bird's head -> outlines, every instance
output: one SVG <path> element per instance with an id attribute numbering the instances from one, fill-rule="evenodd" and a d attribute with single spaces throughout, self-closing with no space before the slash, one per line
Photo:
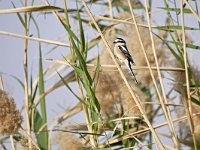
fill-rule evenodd
<path id="1" fill-rule="evenodd" d="M 126 43 L 124 39 L 120 38 L 116 38 L 114 42 L 113 43 L 118 46 L 122 45 L 126 45 Z"/>

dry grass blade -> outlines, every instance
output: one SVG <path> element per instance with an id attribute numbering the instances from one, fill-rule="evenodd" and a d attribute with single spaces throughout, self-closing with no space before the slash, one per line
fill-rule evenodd
<path id="1" fill-rule="evenodd" d="M 0 89 L 3 90 L 4 88 L 2 75 L 0 73 Z"/>
<path id="2" fill-rule="evenodd" d="M 5 35 L 19 38 L 23 39 L 36 41 L 46 43 L 60 46 L 69 47 L 70 47 L 69 44 L 67 44 L 55 41 L 43 39 L 34 37 L 29 37 L 31 36 L 17 34 L 3 31 L 0 31 L 0 32 L 1 35 Z"/>
<path id="3" fill-rule="evenodd" d="M 94 15 L 95 19 L 99 19 L 105 21 L 109 21 L 121 23 L 128 24 L 134 24 L 134 22 L 130 22 L 132 19 L 132 17 L 130 17 L 126 19 L 120 20 L 122 19 L 112 18 L 106 17 L 98 15 Z M 162 11 L 160 10 L 153 10 L 155 11 L 151 10 L 153 11 L 149 12 L 149 14 L 158 13 Z M 138 23 L 137 25 L 141 27 L 148 28 L 148 25 Z M 144 15 L 138 15 L 136 16 L 135 17 L 135 18 L 144 17 Z M 151 27 L 155 27 L 157 26 L 153 26 Z"/>
<path id="4" fill-rule="evenodd" d="M 171 130 L 172 138 L 174 142 L 176 148 L 178 149 L 179 146 L 178 141 L 175 130 L 172 120 L 171 115 L 171 113 L 168 107 L 165 106 L 165 105 L 167 102 L 166 94 L 164 86 L 162 79 L 161 74 L 159 67 L 158 61 L 156 53 L 155 45 L 152 32 L 151 22 L 150 17 L 148 11 L 147 5 L 147 0 L 145 0 L 145 6 L 147 18 L 147 20 L 149 28 L 150 38 L 151 36 L 152 48 L 153 52 L 156 65 L 160 84 L 162 93 L 164 100 L 165 101 L 160 101 L 162 107 L 165 114 L 167 121 L 168 119 L 170 130 Z"/>
<path id="5" fill-rule="evenodd" d="M 65 84 L 61 81 L 63 80 L 60 80 L 48 88 L 47 89 L 44 94 L 45 95 L 41 95 L 35 98 L 35 105 L 37 106 L 39 104 L 40 100 L 41 97 L 44 96 L 48 95 L 50 93 L 56 89 L 64 85 Z M 75 80 L 75 75 L 73 71 L 71 72 L 62 78 L 67 82 L 70 82 Z"/>
<path id="6" fill-rule="evenodd" d="M 141 135 L 151 131 L 150 128 L 148 128 L 141 130 L 137 131 L 136 132 L 134 128 L 133 131 L 131 129 L 129 134 L 125 136 L 121 136 L 113 139 L 107 142 L 107 144 L 103 144 L 99 146 L 102 148 L 104 147 L 108 144 L 109 146 L 109 144 L 113 144 L 118 142 L 121 141 L 128 139 L 133 136 Z M 187 116 L 184 116 L 173 120 L 174 123 L 177 122 L 175 123 L 183 121 L 187 119 Z M 165 122 L 163 123 L 155 126 L 152 128 L 156 129 L 160 128 L 164 126 L 168 125 L 168 122 Z M 193 116 L 195 117 L 195 113 Z"/>
<path id="7" fill-rule="evenodd" d="M 188 119 L 189 125 L 191 134 L 193 139 L 194 145 L 195 150 L 197 150 L 197 145 L 195 136 L 194 131 L 194 126 L 192 120 L 192 114 L 191 116 L 192 112 L 191 102 L 190 89 L 190 85 L 189 80 L 190 82 L 188 71 L 188 63 L 187 59 L 186 44 L 186 39 L 184 25 L 184 19 L 183 6 L 182 8 L 183 4 L 183 0 L 180 0 L 181 14 L 181 19 L 182 33 L 183 49 L 184 64 L 185 70 L 186 86 L 187 96 L 186 105 L 185 110 L 186 108 L 186 112 Z"/>
<path id="8" fill-rule="evenodd" d="M 180 71 L 182 72 L 186 70 L 182 68 L 170 67 L 160 67 L 158 68 L 162 71 Z M 58 64 L 63 65 L 71 66 L 72 64 L 73 63 L 69 64 L 68 62 L 62 60 L 50 59 L 46 59 L 45 61 L 49 62 L 53 62 Z M 108 71 L 118 71 L 116 70 L 109 70 L 112 69 L 117 69 L 116 65 L 108 65 L 104 64 L 106 65 L 101 64 L 101 69 L 102 71 L 106 71 L 108 68 Z M 135 70 L 147 70 L 148 68 L 148 66 L 132 66 L 132 69 Z M 87 63 L 87 67 L 90 68 L 95 68 L 98 67 L 94 64 Z M 157 70 L 157 67 L 151 67 L 152 70 Z M 126 69 L 128 68 L 125 66 L 121 66 L 121 68 Z"/>
<path id="9" fill-rule="evenodd" d="M 189 8 L 197 20 L 200 22 L 200 17 L 199 16 L 188 2 L 187 0 L 184 0 L 184 4 L 185 2 Z"/>
<path id="10" fill-rule="evenodd" d="M 56 117 L 55 118 L 57 119 L 55 119 L 57 123 L 60 123 L 70 117 L 78 113 L 82 110 L 82 105 L 83 104 L 79 103 L 77 104 L 71 108 L 66 110 L 60 114 Z"/>
<path id="11" fill-rule="evenodd" d="M 11 146 L 13 150 L 16 150 L 14 144 L 13 135 L 10 135 Z"/>
<path id="12" fill-rule="evenodd" d="M 150 63 L 148 59 L 147 54 L 144 48 L 144 45 L 141 39 L 141 37 L 137 24 L 134 13 L 133 12 L 130 0 L 128 0 L 129 7 L 131 12 L 133 21 L 134 21 L 137 34 L 142 50 L 145 57 L 145 59 L 149 69 L 151 77 L 152 77 L 155 88 L 156 91 L 159 98 L 161 104 L 163 104 L 162 102 L 162 98 L 160 93 L 158 89 L 158 87 L 156 83 L 155 78 L 152 71 Z M 165 114 L 167 114 L 164 108 L 166 107 L 163 105 L 162 106 L 163 110 Z M 163 144 L 162 146 L 162 142 L 161 144 L 162 148 L 164 149 Z"/>
<path id="13" fill-rule="evenodd" d="M 139 144 L 138 148 L 141 149 L 141 148 L 144 149 L 150 150 L 150 148 L 148 148 L 149 144 L 147 145 L 143 144 L 142 141 L 141 141 L 137 138 L 134 136 L 133 137 L 135 140 L 135 142 L 136 140 Z M 151 143 L 150 142 L 150 144 L 151 144 Z"/>
<path id="14" fill-rule="evenodd" d="M 113 13 L 112 4 L 112 0 L 108 0 L 109 10 L 110 18 L 113 18 Z"/>
<path id="15" fill-rule="evenodd" d="M 139 109 L 142 114 L 144 119 L 147 124 L 151 129 L 153 136 L 158 145 L 159 145 L 160 149 L 164 149 L 164 148 L 160 140 L 152 126 L 149 120 L 148 119 L 147 115 L 144 110 L 145 110 L 141 104 L 140 105 L 139 97 L 136 96 L 132 90 L 131 87 L 128 82 L 118 63 L 117 62 L 117 61 L 114 56 L 111 49 L 110 48 L 106 40 L 94 18 L 87 5 L 85 1 L 83 0 L 82 1 L 82 2 L 88 14 L 88 15 L 91 19 L 100 35 L 106 47 L 106 49 L 109 53 L 111 57 L 118 69 L 120 74 L 126 85 L 129 91 L 136 103 Z"/>
<path id="16" fill-rule="evenodd" d="M 23 133 L 23 134 L 26 138 L 31 140 L 31 144 L 38 150 L 41 150 L 38 146 L 37 144 L 32 138 L 28 133 L 27 135 L 27 131 L 23 128 L 21 128 Z"/>
<path id="17" fill-rule="evenodd" d="M 55 62 L 54 61 L 52 65 L 47 67 L 44 71 L 43 74 L 46 75 L 47 74 L 54 69 L 59 66 L 61 67 L 55 69 L 59 72 L 63 70 L 68 68 L 65 66 L 60 66 L 60 65 L 59 63 Z M 50 80 L 52 78 L 57 75 L 57 72 L 53 72 L 49 75 L 48 76 L 46 80 Z M 33 90 L 36 86 L 38 82 L 39 78 L 36 78 L 34 82 L 33 83 L 32 89 L 33 87 Z"/>
<path id="18" fill-rule="evenodd" d="M 131 20 L 129 18 L 124 20 L 118 19 L 115 18 L 115 19 L 107 17 L 99 16 L 95 16 L 95 18 L 105 21 L 107 21 L 111 22 L 109 21 L 116 22 L 118 23 L 114 25 L 117 25 L 119 23 L 130 24 L 134 25 L 134 23 L 127 20 Z M 148 28 L 148 25 L 142 24 L 138 24 L 138 26 L 146 28 Z M 156 27 L 155 25 L 154 27 Z"/>
<path id="19" fill-rule="evenodd" d="M 183 107 L 183 105 L 179 104 L 174 104 L 168 103 L 164 105 L 168 106 L 181 107 Z M 154 104 L 161 105 L 159 102 L 145 102 L 142 104 L 150 104 L 150 105 Z"/>
<path id="20" fill-rule="evenodd" d="M 53 6 L 26 6 L 28 7 L 16 8 L 10 9 L 6 9 L 0 10 L 0 14 L 4 14 L 17 13 L 33 12 L 44 11 L 53 11 L 61 9 L 61 8 Z"/>
<path id="21" fill-rule="evenodd" d="M 190 89 L 190 85 L 189 80 L 190 82 L 188 71 L 188 66 L 189 68 L 188 63 L 187 57 L 186 46 L 186 40 L 185 36 L 184 21 L 184 14 L 182 8 L 183 1 L 181 0 L 181 17 L 182 33 L 183 46 L 184 54 L 183 53 L 184 60 L 185 73 L 186 79 L 186 85 L 188 100 L 189 111 L 191 115 L 192 110 L 191 109 L 191 104 Z"/>

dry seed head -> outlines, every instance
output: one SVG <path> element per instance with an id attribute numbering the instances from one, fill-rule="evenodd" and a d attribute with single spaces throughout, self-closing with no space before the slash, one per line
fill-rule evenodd
<path id="1" fill-rule="evenodd" d="M 174 85 L 173 85 L 175 90 L 176 90 L 182 94 L 182 97 L 184 93 L 184 97 L 186 96 L 185 93 L 186 89 L 184 85 L 186 81 L 185 74 L 185 72 L 180 72 L 176 71 L 178 72 L 173 72 L 172 77 L 173 75 L 174 81 Z M 171 64 L 174 66 L 178 68 L 183 68 L 183 67 L 180 63 L 175 60 L 171 62 L 174 62 L 174 64 Z"/>
<path id="2" fill-rule="evenodd" d="M 121 97 L 120 89 L 121 87 L 119 86 L 123 84 L 123 82 L 120 75 L 115 72 L 100 72 L 99 75 L 99 77 L 96 89 L 96 95 L 98 99 L 100 102 L 101 109 L 101 113 L 103 116 L 107 114 L 113 114 L 117 113 L 118 109 L 116 109 L 117 106 L 120 101 Z"/>
<path id="3" fill-rule="evenodd" d="M 186 81 L 185 72 L 174 72 L 173 76 L 174 78 L 174 89 L 175 89 L 180 92 L 180 97 L 185 101 L 187 100 L 186 89 L 186 85 L 185 87 Z M 200 106 L 192 102 L 191 108 L 193 116 L 192 119 L 194 127 L 194 131 L 197 141 L 199 141 L 200 143 Z M 191 134 L 189 128 L 188 123 L 180 124 L 180 131 L 179 131 L 182 136 L 181 137 L 183 143 L 189 146 L 193 146 L 193 141 L 191 137 Z M 193 76 L 196 83 L 198 86 L 200 83 L 199 77 L 200 75 L 200 70 L 199 70 L 195 67 L 190 66 L 190 67 L 192 71 Z M 191 88 L 191 97 L 198 97 L 198 93 L 192 90 Z M 185 115 L 185 110 L 179 111 L 180 115 L 179 113 L 178 116 L 182 116 Z M 177 63 L 175 63 L 175 67 L 182 67 L 180 63 L 176 61 L 173 61 Z"/>
<path id="4" fill-rule="evenodd" d="M 121 76 L 117 70 L 114 71 L 114 69 L 110 69 L 110 72 L 109 70 L 100 72 L 97 79 L 95 81 L 96 88 L 95 92 L 98 99 L 100 103 L 101 109 L 101 113 L 103 117 L 106 117 L 106 113 L 107 114 L 111 115 L 120 114 L 121 109 L 120 106 L 122 106 L 124 110 L 128 110 L 125 113 L 125 115 L 130 116 L 140 116 L 140 112 L 137 107 L 134 100 L 133 99 L 126 86 Z M 100 57 L 100 61 L 101 65 L 114 65 L 114 63 L 106 49 L 106 48 L 103 43 L 102 52 Z M 116 38 L 116 35 L 115 30 L 111 30 L 107 32 L 106 31 L 105 37 L 108 43 L 113 50 L 113 46 L 114 48 L 113 42 Z M 122 69 L 126 77 L 131 83 L 132 84 L 134 84 L 133 79 L 131 75 L 128 70 L 129 69 Z M 135 87 L 135 90 L 138 95 L 141 96 L 142 101 L 149 101 L 143 92 L 139 89 Z M 93 76 L 94 73 L 89 73 Z"/>
<path id="5" fill-rule="evenodd" d="M 80 138 L 76 137 L 75 134 L 64 132 L 60 133 L 59 132 L 56 136 L 56 138 L 55 142 L 58 143 L 59 147 L 59 150 L 86 150 L 86 148 L 83 143 L 82 143 Z"/>
<path id="6" fill-rule="evenodd" d="M 137 106 L 131 95 L 128 91 L 127 86 L 126 88 L 125 86 L 121 88 L 121 98 L 124 110 L 124 115 L 127 116 L 134 117 L 132 116 L 137 117 L 141 117 L 141 115 L 140 111 Z M 135 94 L 140 98 L 140 102 L 143 103 L 152 101 L 149 99 L 151 98 L 149 98 L 138 88 L 134 86 L 132 86 L 132 88 Z M 147 114 L 151 114 L 151 113 L 153 109 L 152 110 L 152 105 L 148 104 L 145 104 L 145 111 Z M 124 90 L 126 91 L 128 92 L 124 92 Z M 150 115 L 149 117 L 151 117 Z"/>
<path id="7" fill-rule="evenodd" d="M 101 113 L 105 118 L 106 114 L 115 114 L 117 110 L 118 109 L 115 109 L 120 99 L 120 91 L 119 93 L 120 87 L 123 83 L 123 81 L 121 77 L 118 72 L 114 71 L 111 69 L 113 71 L 103 71 L 98 74 L 98 78 L 96 78 L 95 83 L 96 87 L 95 92 L 100 104 L 101 108 Z M 102 43 L 102 51 L 100 57 L 100 61 L 101 65 L 114 65 L 114 63 L 104 45 L 104 43 Z M 108 42 L 109 46 L 113 48 L 113 41 L 116 39 L 115 32 L 112 28 L 112 30 L 106 32 L 105 37 Z M 91 76 L 95 75 L 94 74 L 94 72 L 90 72 Z M 93 62 L 94 64 L 96 63 L 94 62 Z"/>
<path id="8" fill-rule="evenodd" d="M 20 127 L 22 122 L 22 118 L 20 112 L 17 110 L 16 105 L 13 98 L 8 96 L 5 91 L 0 90 L 0 134 L 6 134 L 8 135 L 16 133 Z"/>

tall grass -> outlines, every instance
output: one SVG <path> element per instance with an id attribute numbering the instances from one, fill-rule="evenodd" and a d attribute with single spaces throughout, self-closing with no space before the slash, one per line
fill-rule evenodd
<path id="1" fill-rule="evenodd" d="M 24 87 L 24 110 L 20 113 L 25 114 L 24 123 L 14 134 L 10 132 L 0 132 L 2 148 L 6 149 L 5 142 L 10 141 L 12 149 L 54 149 L 56 144 L 56 148 L 78 150 L 83 149 L 185 149 L 190 148 L 195 150 L 199 149 L 198 141 L 200 140 L 200 122 L 199 75 L 198 64 L 193 64 L 188 54 L 200 49 L 197 39 L 189 37 L 191 33 L 199 33 L 200 18 L 198 13 L 199 2 L 183 0 L 175 1 L 160 1 L 158 7 L 154 7 L 156 2 L 152 1 L 121 0 L 89 1 L 68 1 L 64 0 L 61 7 L 50 5 L 46 0 L 44 5 L 37 6 L 33 0 L 29 7 L 26 0 L 24 0 L 22 8 L 16 8 L 15 3 L 12 4 L 10 9 L 0 10 L 0 15 L 11 13 L 17 16 L 24 30 L 24 34 L 17 34 L 6 31 L 0 31 L 1 35 L 24 39 L 24 46 L 23 81 L 14 75 L 10 76 L 15 79 Z M 55 41 L 41 38 L 41 31 L 37 19 L 33 15 L 38 12 L 50 16 L 54 16 L 67 35 L 67 42 Z M 139 83 L 134 83 L 128 70 L 125 66 L 119 64 L 113 53 L 113 42 L 116 37 L 123 37 L 127 42 L 127 46 L 136 63 L 133 68 Z M 63 106 L 65 110 L 53 116 L 49 116 L 48 99 L 47 95 L 51 94 L 62 85 L 66 87 L 64 92 L 71 93 L 78 102 L 72 107 Z M 29 54 L 31 50 L 28 45 L 30 40 L 38 42 L 38 75 L 35 79 L 29 70 Z M 57 50 L 61 46 L 66 48 L 69 53 L 61 55 L 61 59 L 45 59 L 42 49 L 42 43 L 53 44 Z M 80 112 L 83 113 L 84 124 L 71 124 L 67 121 Z M 28 36 L 32 26 L 37 29 L 36 37 Z M 165 14 L 165 22 L 159 23 L 159 13 Z M 191 24 L 185 17 L 193 17 L 198 25 Z M 53 78 L 59 79 L 48 87 L 48 81 Z M 44 67 L 44 61 L 52 63 Z M 95 52 L 100 48 L 100 53 Z M 2 118 L 0 121 L 5 122 Z"/>

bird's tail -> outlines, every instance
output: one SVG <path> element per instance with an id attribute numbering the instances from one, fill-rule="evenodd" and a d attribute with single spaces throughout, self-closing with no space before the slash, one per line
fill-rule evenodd
<path id="1" fill-rule="evenodd" d="M 138 84 L 138 82 L 136 78 L 134 73 L 133 72 L 130 62 L 128 62 L 127 66 L 131 72 L 133 77 L 134 77 L 135 82 Z"/>
<path id="2" fill-rule="evenodd" d="M 133 74 L 132 68 L 128 69 L 130 70 L 133 76 L 136 83 L 138 84 L 138 82 L 136 78 L 134 72 Z"/>

